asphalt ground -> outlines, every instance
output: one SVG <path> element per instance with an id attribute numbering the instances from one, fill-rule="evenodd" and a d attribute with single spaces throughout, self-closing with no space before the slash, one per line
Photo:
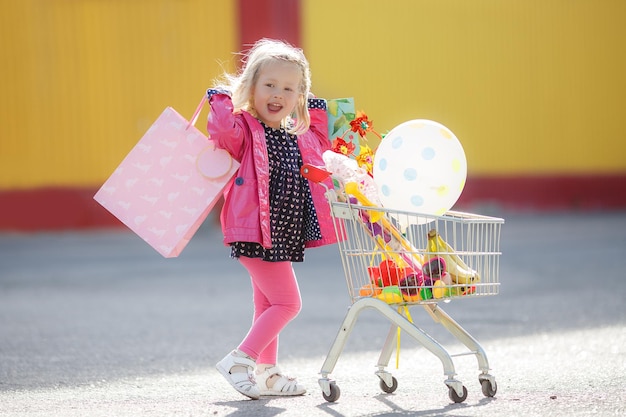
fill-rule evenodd
<path id="1" fill-rule="evenodd" d="M 252 313 L 249 280 L 221 243 L 221 234 L 208 220 L 178 259 L 164 259 L 138 237 L 125 230 L 27 234 L 0 233 L 0 416 L 323 416 L 626 416 L 626 212 L 612 213 L 494 213 L 507 221 L 502 229 L 501 288 L 498 296 L 459 299 L 440 306 L 482 344 L 499 387 L 495 398 L 483 397 L 478 380 L 478 368 L 474 356 L 455 357 L 457 376 L 469 390 L 468 399 L 458 405 L 450 401 L 440 361 L 407 335 L 403 335 L 398 370 L 393 356 L 388 370 L 398 379 L 398 388 L 392 395 L 381 392 L 375 366 L 390 325 L 376 310 L 362 312 L 332 374 L 342 392 L 336 403 L 325 402 L 318 384 L 319 372 L 350 304 L 336 246 L 309 250 L 304 264 L 296 265 L 304 306 L 299 316 L 282 332 L 280 349 L 281 367 L 309 388 L 304 397 L 249 400 L 234 391 L 214 368 L 214 364 L 239 342 L 247 331 Z M 453 353 L 462 350 L 455 340 L 418 306 L 412 309 L 414 322 Z"/>

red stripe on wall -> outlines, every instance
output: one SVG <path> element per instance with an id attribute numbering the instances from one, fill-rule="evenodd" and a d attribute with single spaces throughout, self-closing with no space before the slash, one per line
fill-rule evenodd
<path id="1" fill-rule="evenodd" d="M 242 50 L 248 49 L 253 43 L 262 38 L 271 38 L 285 41 L 295 46 L 301 46 L 301 37 L 300 4 L 300 0 L 238 0 L 238 7 L 239 42 Z"/>
<path id="2" fill-rule="evenodd" d="M 492 202 L 506 209 L 513 210 L 525 209 L 536 210 L 618 210 L 626 209 L 626 173 L 610 175 L 573 175 L 551 176 L 512 176 L 468 178 L 466 185 L 457 204 L 461 206 L 470 206 Z"/>
<path id="3" fill-rule="evenodd" d="M 486 205 L 494 206 L 502 210 L 550 211 L 557 210 L 592 211 L 626 210 L 626 173 L 619 175 L 593 176 L 514 177 L 470 177 L 455 208 L 470 211 Z M 126 227 L 93 199 L 96 188 L 43 188 L 21 191 L 0 191 L 0 231 L 37 231 L 113 227 Z"/>
<path id="4" fill-rule="evenodd" d="M 123 225 L 118 220 L 92 198 L 98 189 L 45 187 L 44 188 L 10 191 L 0 191 L 0 230 L 27 231 L 59 230 L 104 227 Z"/>

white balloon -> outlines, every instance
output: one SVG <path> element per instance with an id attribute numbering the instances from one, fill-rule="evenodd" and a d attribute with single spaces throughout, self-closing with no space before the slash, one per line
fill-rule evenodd
<path id="1" fill-rule="evenodd" d="M 374 158 L 373 175 L 383 207 L 395 210 L 439 216 L 451 209 L 458 199 L 465 185 L 467 170 L 467 162 L 463 148 L 457 137 L 446 127 L 432 120 L 418 119 L 405 122 L 392 129 L 383 139 L 377 149 Z M 398 220 L 404 228 L 410 224 L 422 224 L 433 220 L 432 218 L 413 216 L 396 216 Z"/>

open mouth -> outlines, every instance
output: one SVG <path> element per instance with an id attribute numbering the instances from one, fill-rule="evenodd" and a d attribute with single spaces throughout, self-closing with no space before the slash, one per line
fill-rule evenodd
<path id="1" fill-rule="evenodd" d="M 279 112 L 281 111 L 283 107 L 281 104 L 273 103 L 269 103 L 268 106 L 268 110 L 271 112 Z"/>

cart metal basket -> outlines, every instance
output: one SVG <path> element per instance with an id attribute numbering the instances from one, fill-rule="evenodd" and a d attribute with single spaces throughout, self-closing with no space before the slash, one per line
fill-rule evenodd
<path id="1" fill-rule="evenodd" d="M 380 388 L 387 393 L 394 392 L 398 385 L 397 380 L 386 369 L 397 342 L 398 329 L 403 330 L 438 358 L 442 363 L 450 400 L 462 403 L 467 397 L 467 388 L 457 379 L 452 355 L 436 340 L 412 322 L 408 307 L 420 306 L 469 350 L 462 355 L 476 355 L 480 373 L 478 378 L 483 394 L 492 398 L 497 390 L 495 378 L 489 374 L 490 369 L 486 354 L 480 344 L 439 306 L 442 301 L 496 295 L 499 289 L 500 232 L 504 219 L 468 213 L 450 211 L 441 216 L 412 213 L 359 204 L 355 198 L 339 195 L 333 190 L 327 190 L 326 194 L 338 239 L 338 245 L 351 304 L 323 365 L 319 382 L 323 396 L 329 402 L 337 401 L 341 392 L 335 381 L 329 378 L 361 312 L 367 309 L 375 309 L 392 323 L 378 361 L 376 374 L 380 380 Z M 319 183 L 329 173 L 306 164 L 302 170 L 303 176 Z"/>

